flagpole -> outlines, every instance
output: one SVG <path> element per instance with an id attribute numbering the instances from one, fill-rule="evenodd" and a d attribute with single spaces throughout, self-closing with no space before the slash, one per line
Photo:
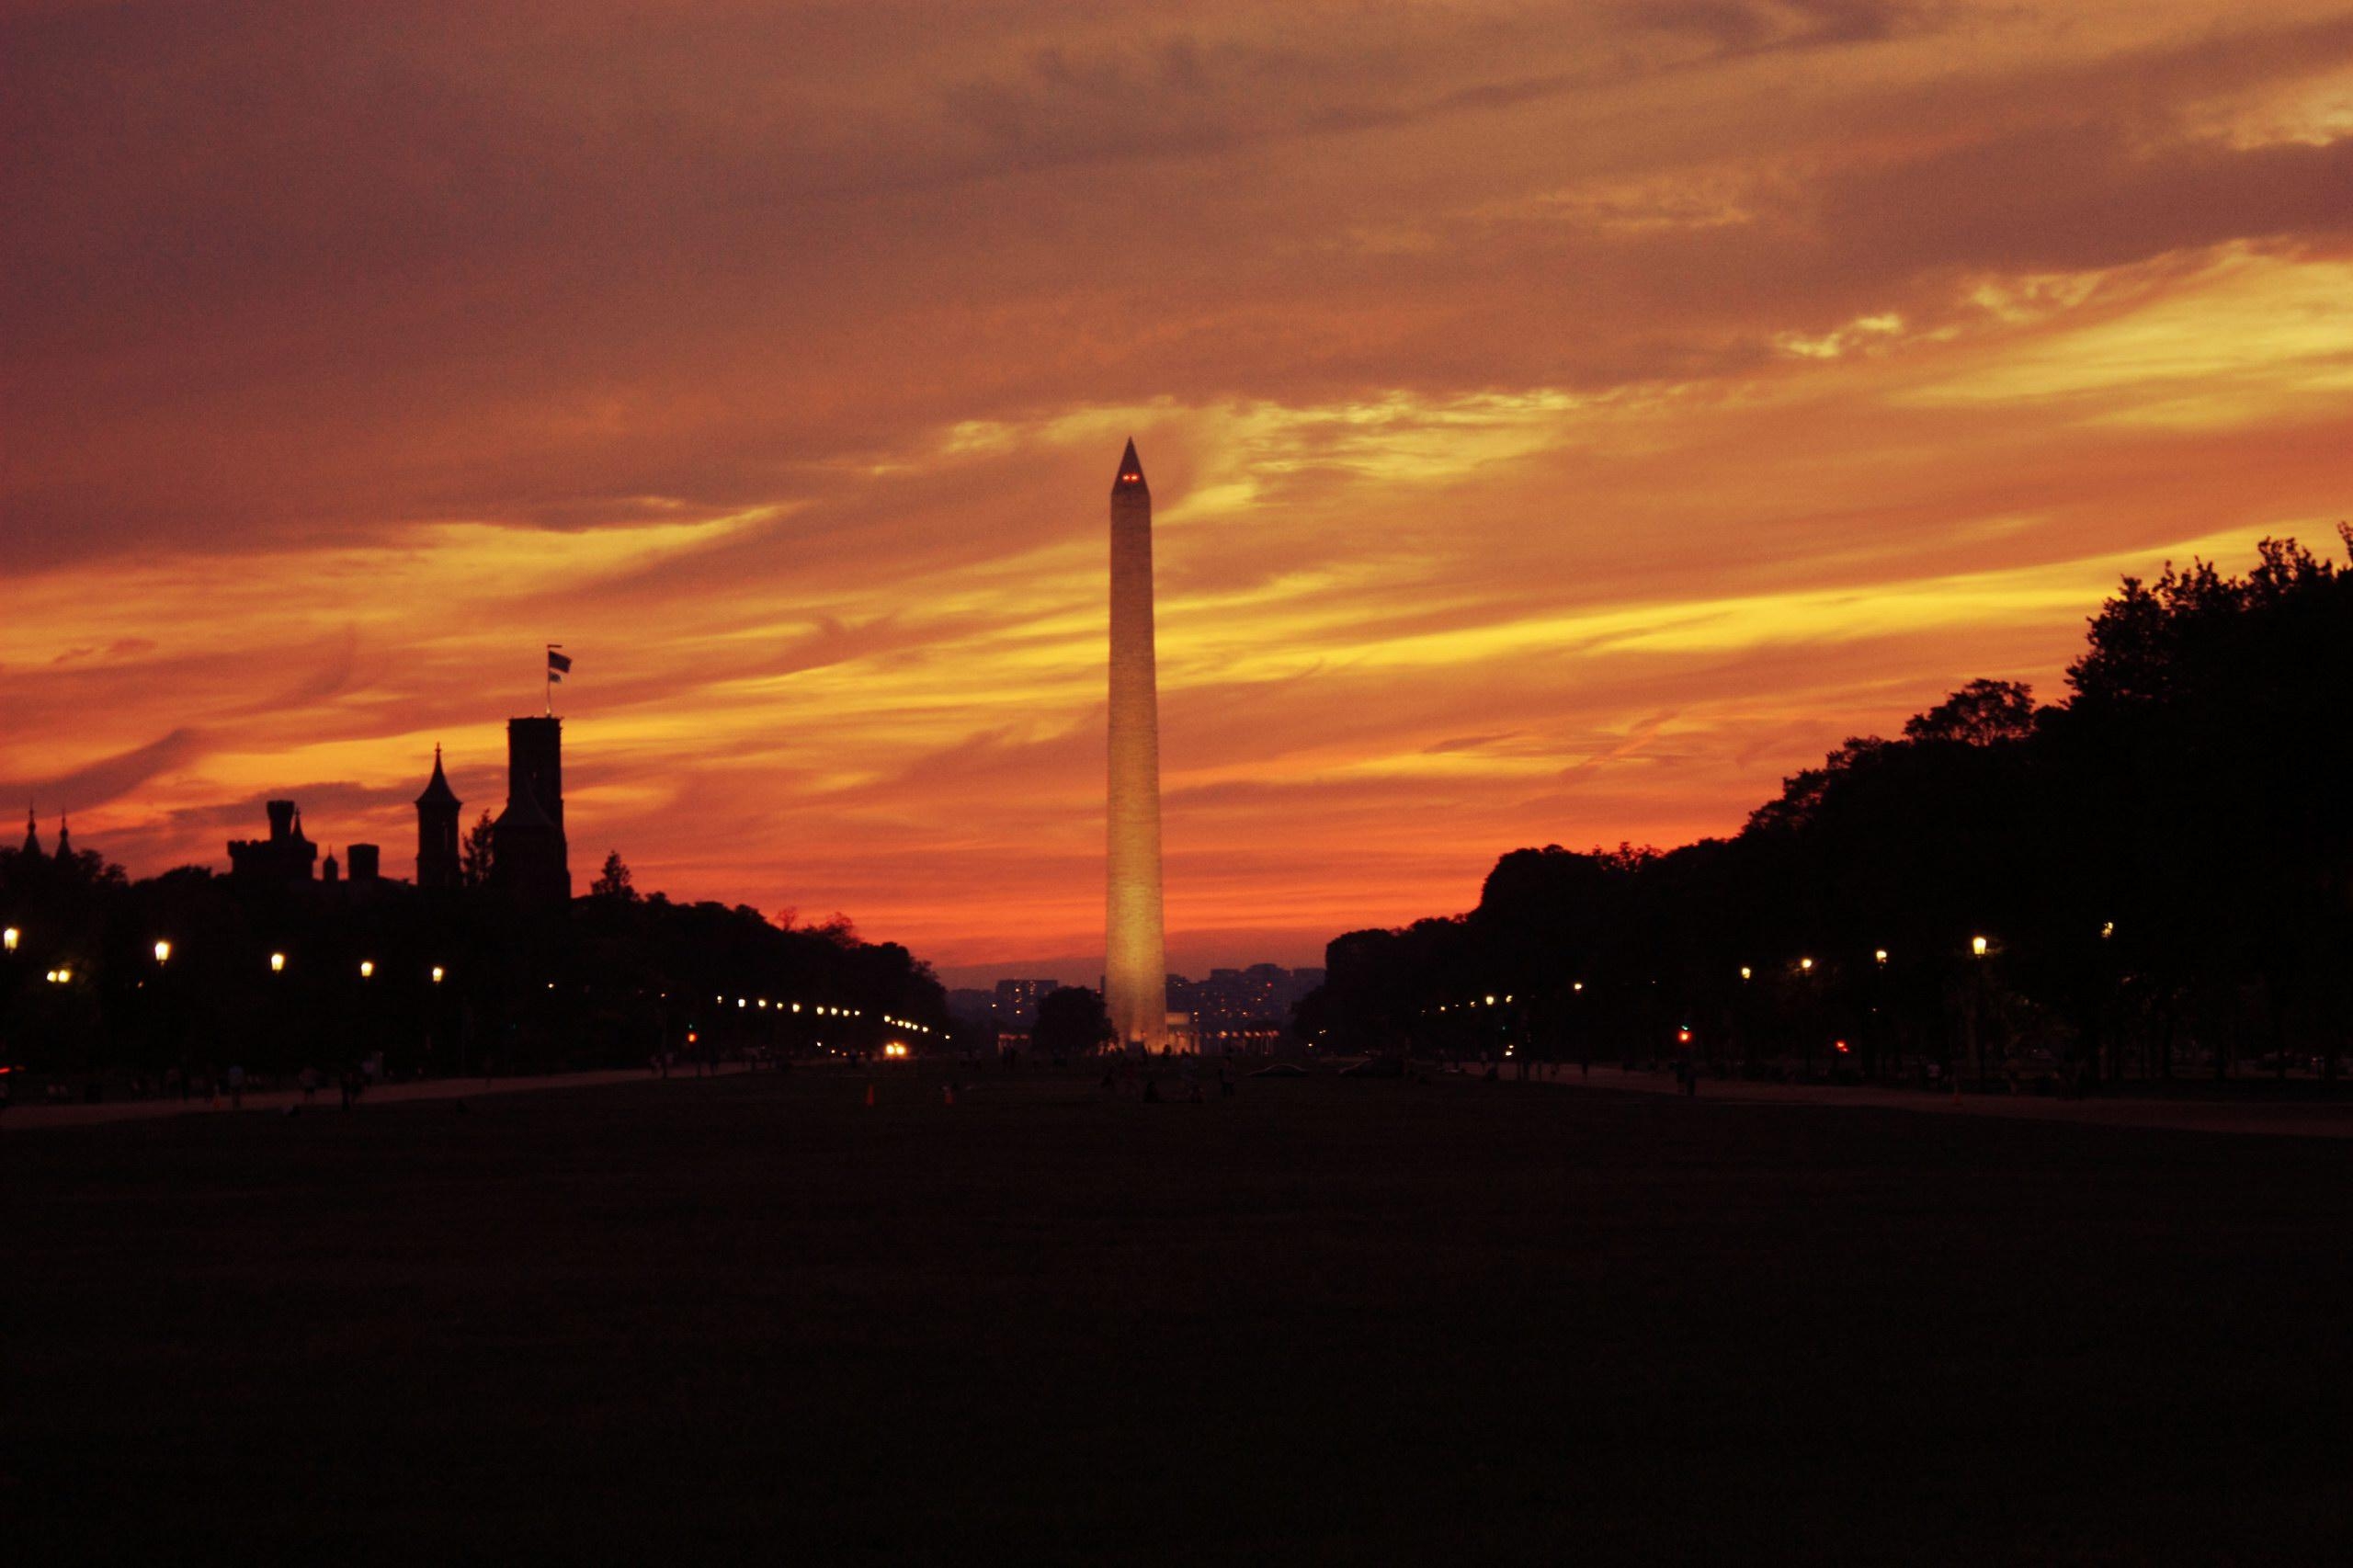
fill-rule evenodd
<path id="1" fill-rule="evenodd" d="M 546 666 L 544 674 L 545 709 L 546 716 L 553 718 L 552 687 L 564 672 L 571 668 L 571 661 L 560 653 L 562 645 L 550 643 L 544 646 Z"/>

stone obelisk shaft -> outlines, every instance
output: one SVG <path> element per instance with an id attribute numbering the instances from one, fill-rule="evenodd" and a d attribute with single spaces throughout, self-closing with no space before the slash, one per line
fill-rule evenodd
<path id="1" fill-rule="evenodd" d="M 1166 994 L 1163 911 L 1151 498 L 1132 441 L 1129 442 L 1110 499 L 1110 574 L 1106 1004 L 1110 1025 L 1120 1045 L 1154 1051 L 1164 1050 L 1166 1039 Z"/>

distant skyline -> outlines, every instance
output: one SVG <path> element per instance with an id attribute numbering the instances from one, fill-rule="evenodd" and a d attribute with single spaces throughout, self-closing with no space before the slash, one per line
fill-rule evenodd
<path id="1" fill-rule="evenodd" d="M 223 858 L 271 796 L 296 799 L 320 844 L 375 841 L 402 877 L 437 742 L 468 823 L 503 800 L 505 720 L 540 711 L 545 642 L 580 661 L 559 697 L 574 861 L 620 849 L 644 888 L 852 919 L 949 977 L 1099 973 L 1103 902 L 1103 470 L 1128 434 L 1152 457 L 1169 968 L 1317 963 L 1333 934 L 1469 906 L 1501 851 L 1722 835 L 1847 734 L 1887 730 L 1973 676 L 2029 679 L 2046 699 L 2115 578 L 2201 552 L 2243 568 L 2264 533 L 2325 542 L 2353 502 L 2353 7 L 1734 0 L 1703 6 L 1534 5 L 818 7 L 719 0 L 649 12 L 607 0 L 129 6 L 49 0 L 0 8 L 0 800 L 144 874 Z"/>

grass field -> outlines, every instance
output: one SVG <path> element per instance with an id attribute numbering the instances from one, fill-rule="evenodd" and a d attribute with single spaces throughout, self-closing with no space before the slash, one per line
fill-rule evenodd
<path id="1" fill-rule="evenodd" d="M 2353 1144 L 1672 1099 L 1479 1082 L 1255 1082 L 1208 1106 L 1106 1099 L 1087 1079 L 989 1078 L 945 1107 L 932 1081 L 887 1074 L 870 1110 L 859 1078 L 805 1073 L 433 1102 L 0 1134 L 7 1259 L 0 1534 L 13 1562 L 309 1556 L 318 1562 L 577 1561 L 1446 1562 L 1469 1561 L 2236 1562 L 2340 1559 L 2352 1548 Z"/>

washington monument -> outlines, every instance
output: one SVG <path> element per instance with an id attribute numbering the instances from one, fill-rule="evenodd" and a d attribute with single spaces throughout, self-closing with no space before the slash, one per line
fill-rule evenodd
<path id="1" fill-rule="evenodd" d="M 1115 1038 L 1122 1047 L 1157 1051 L 1166 1042 L 1166 994 L 1163 909 L 1151 496 L 1132 439 L 1129 440 L 1110 495 L 1110 570 L 1106 1006 Z"/>

